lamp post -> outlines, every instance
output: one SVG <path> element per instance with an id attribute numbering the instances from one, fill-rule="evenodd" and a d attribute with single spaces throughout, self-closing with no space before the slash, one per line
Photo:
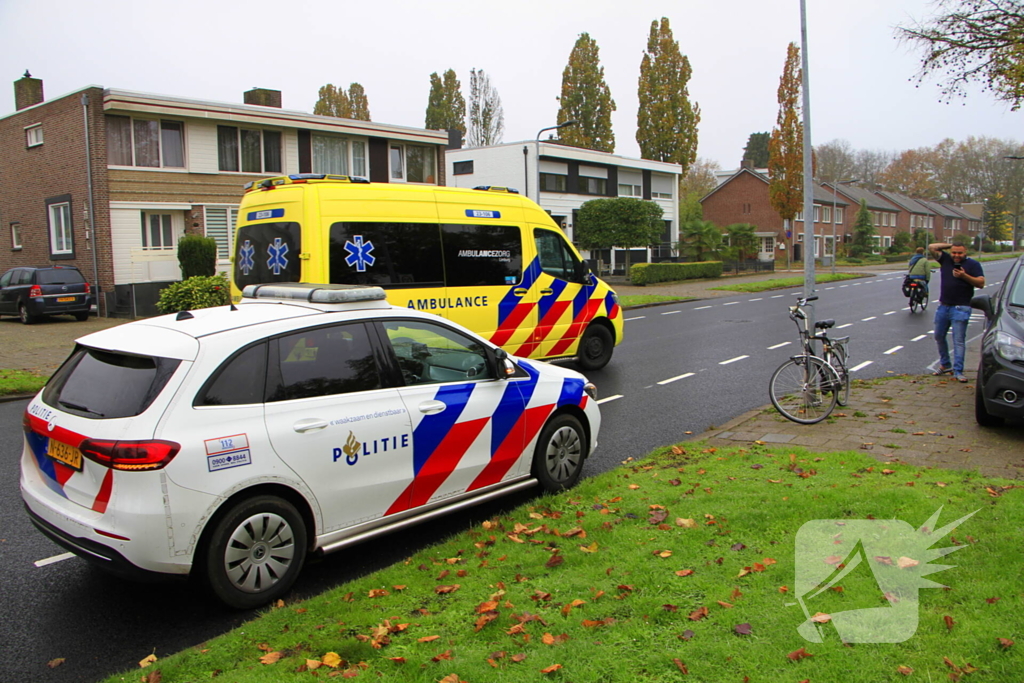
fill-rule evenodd
<path id="1" fill-rule="evenodd" d="M 832 252 L 831 273 L 834 275 L 836 271 L 835 261 L 837 256 L 836 239 L 836 217 L 837 187 L 838 184 L 847 184 L 860 181 L 857 179 L 840 180 L 833 180 L 833 196 L 832 219 Z"/>
<path id="2" fill-rule="evenodd" d="M 537 168 L 536 173 L 536 202 L 540 206 L 540 194 L 541 190 L 540 181 L 540 148 L 539 150 L 540 135 L 544 132 L 559 129 L 577 124 L 578 120 L 569 120 L 557 125 L 543 128 L 538 132 L 535 140 L 536 156 L 536 164 Z"/>

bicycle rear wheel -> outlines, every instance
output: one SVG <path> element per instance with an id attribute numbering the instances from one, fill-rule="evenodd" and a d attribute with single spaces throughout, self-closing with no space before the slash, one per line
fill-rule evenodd
<path id="1" fill-rule="evenodd" d="M 920 294 L 919 290 L 915 288 L 911 292 L 909 304 L 912 313 L 916 312 L 917 308 L 921 306 Z"/>
<path id="2" fill-rule="evenodd" d="M 838 344 L 834 344 L 830 353 L 831 357 L 826 356 L 826 360 L 830 363 L 839 377 L 840 384 L 837 393 L 837 404 L 841 406 L 848 405 L 850 393 L 850 381 L 849 372 L 847 368 L 847 352 L 844 346 Z"/>
<path id="3" fill-rule="evenodd" d="M 813 356 L 797 356 L 782 364 L 773 374 L 770 381 L 770 396 L 773 406 L 786 418 L 801 424 L 814 424 L 828 417 L 836 405 L 839 392 L 835 391 L 840 381 L 834 370 L 821 359 Z"/>

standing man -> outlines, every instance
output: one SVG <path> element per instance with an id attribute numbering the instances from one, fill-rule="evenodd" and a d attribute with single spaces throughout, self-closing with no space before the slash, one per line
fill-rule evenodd
<path id="1" fill-rule="evenodd" d="M 934 332 L 939 354 L 939 369 L 933 374 L 940 375 L 951 372 L 958 382 L 964 383 L 969 380 L 963 375 L 966 338 L 966 332 L 971 312 L 970 304 L 975 288 L 983 288 L 985 284 L 984 272 L 980 263 L 966 256 L 966 246 L 960 244 L 934 243 L 929 245 L 929 249 L 938 263 L 941 271 L 940 304 L 936 311 L 934 321 Z M 952 326 L 953 348 L 953 361 L 951 366 L 946 336 Z"/>

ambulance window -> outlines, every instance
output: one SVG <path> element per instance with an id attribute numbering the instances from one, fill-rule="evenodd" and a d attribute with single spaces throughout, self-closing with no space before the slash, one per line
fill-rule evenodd
<path id="1" fill-rule="evenodd" d="M 272 343 L 268 376 L 268 402 L 350 393 L 377 389 L 382 387 L 378 366 L 366 327 L 360 323 L 304 330 L 278 338 Z"/>
<path id="2" fill-rule="evenodd" d="M 522 270 L 521 228 L 514 226 L 470 225 L 443 225 L 442 230 L 446 283 L 448 287 L 514 285 L 521 281 Z"/>
<path id="3" fill-rule="evenodd" d="M 329 274 L 331 283 L 346 284 L 378 285 L 387 288 L 419 288 L 442 287 L 444 283 L 440 228 L 438 224 L 422 223 L 334 223 L 330 230 L 330 257 Z"/>
<path id="4" fill-rule="evenodd" d="M 563 238 L 557 233 L 547 230 L 536 229 L 534 233 L 536 246 L 542 271 L 554 277 L 568 281 L 576 281 L 577 264 L 579 263 L 575 256 L 569 249 Z"/>
<path id="5" fill-rule="evenodd" d="M 267 345 L 265 341 L 256 344 L 235 354 L 214 373 L 199 393 L 194 403 L 197 406 L 236 405 L 263 403 L 266 372 L 266 351 Z"/>
<path id="6" fill-rule="evenodd" d="M 250 284 L 285 282 L 298 282 L 302 278 L 299 256 L 301 250 L 300 227 L 296 222 L 275 222 L 245 225 L 237 229 L 234 257 L 234 281 L 237 288 L 241 289 Z"/>

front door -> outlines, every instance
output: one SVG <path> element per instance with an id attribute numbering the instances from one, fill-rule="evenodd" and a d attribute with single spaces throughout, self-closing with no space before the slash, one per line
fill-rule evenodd
<path id="1" fill-rule="evenodd" d="M 534 352 L 529 355 L 545 357 L 569 354 L 603 301 L 599 300 L 591 301 L 590 297 L 596 287 L 596 282 L 591 278 L 584 279 L 580 277 L 584 270 L 581 262 L 560 233 L 549 229 L 535 228 L 533 232 L 541 274 L 539 282 L 538 324 L 532 341 L 539 345 L 539 354 Z"/>

